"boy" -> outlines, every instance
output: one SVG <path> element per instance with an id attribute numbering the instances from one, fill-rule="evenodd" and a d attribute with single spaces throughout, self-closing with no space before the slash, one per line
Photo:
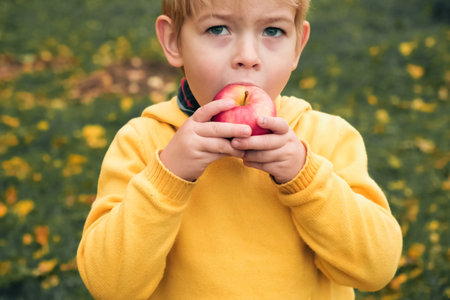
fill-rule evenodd
<path id="1" fill-rule="evenodd" d="M 309 35 L 309 23 L 305 21 L 309 0 L 190 0 L 164 0 L 162 14 L 156 21 L 157 34 L 169 64 L 182 68 L 185 75 L 177 98 L 147 108 L 140 118 L 133 119 L 118 132 L 105 157 L 100 175 L 97 198 L 87 219 L 78 253 L 78 263 L 81 276 L 94 297 L 101 299 L 354 299 L 354 289 L 373 290 L 382 288 L 394 275 L 401 251 L 401 232 L 382 192 L 368 175 L 365 149 L 360 134 L 341 118 L 314 111 L 304 100 L 279 96 L 298 62 Z M 258 120 L 260 126 L 272 130 L 271 134 L 252 137 L 250 128 L 245 125 L 210 122 L 214 115 L 235 105 L 231 99 L 211 100 L 220 89 L 231 83 L 253 84 L 263 88 L 275 102 L 278 117 L 263 117 Z"/>

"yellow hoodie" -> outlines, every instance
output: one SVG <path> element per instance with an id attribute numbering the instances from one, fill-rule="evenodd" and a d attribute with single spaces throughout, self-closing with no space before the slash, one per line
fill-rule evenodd
<path id="1" fill-rule="evenodd" d="M 81 276 L 93 296 L 98 299 L 322 299 L 354 299 L 353 289 L 376 290 L 387 284 L 395 273 L 402 247 L 402 238 L 399 226 L 391 213 L 385 196 L 368 174 L 366 153 L 361 135 L 341 118 L 314 111 L 307 102 L 293 97 L 279 97 L 276 101 L 277 115 L 287 120 L 297 136 L 307 145 L 307 162 L 295 179 L 282 185 L 275 184 L 267 173 L 244 166 L 240 159 L 229 157 L 213 162 L 195 183 L 185 181 L 170 173 L 159 161 L 158 154 L 188 117 L 179 110 L 175 99 L 148 107 L 139 118 L 133 119 L 118 132 L 105 156 L 99 180 L 97 197 L 86 222 L 78 252 L 78 265 Z"/>

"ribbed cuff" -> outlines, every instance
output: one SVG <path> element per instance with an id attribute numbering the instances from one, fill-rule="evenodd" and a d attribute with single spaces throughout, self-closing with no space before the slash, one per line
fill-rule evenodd
<path id="1" fill-rule="evenodd" d="M 162 150 L 158 149 L 155 154 L 156 159 L 152 160 L 145 169 L 144 174 L 146 177 L 159 192 L 163 195 L 175 202 L 179 202 L 184 203 L 186 202 L 192 190 L 195 185 L 195 183 L 184 180 L 180 178 L 172 173 L 167 169 L 165 167 L 160 160 L 159 155 Z"/>
<path id="2" fill-rule="evenodd" d="M 306 159 L 305 164 L 302 169 L 296 177 L 292 180 L 284 184 L 278 186 L 281 193 L 286 194 L 293 194 L 303 190 L 307 188 L 314 179 L 322 163 L 320 157 L 311 152 L 308 145 L 304 143 L 307 151 L 307 155 Z"/>

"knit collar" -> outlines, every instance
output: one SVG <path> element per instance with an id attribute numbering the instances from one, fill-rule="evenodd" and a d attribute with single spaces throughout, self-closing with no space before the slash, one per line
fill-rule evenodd
<path id="1" fill-rule="evenodd" d="M 178 92 L 177 98 L 177 102 L 179 109 L 189 116 L 191 116 L 200 106 L 191 91 L 187 81 L 186 78 L 182 78 Z"/>

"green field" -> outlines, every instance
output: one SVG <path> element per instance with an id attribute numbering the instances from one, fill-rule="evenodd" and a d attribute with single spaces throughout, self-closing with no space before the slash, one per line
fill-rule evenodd
<path id="1" fill-rule="evenodd" d="M 117 130 L 151 103 L 162 101 L 176 92 L 180 72 L 166 66 L 154 34 L 154 20 L 161 10 L 159 1 L 75 0 L 1 0 L 0 5 L 0 299 L 91 299 L 77 272 L 75 256 L 84 222 L 96 192 L 97 178 L 104 153 Z M 388 196 L 392 211 L 402 226 L 404 238 L 403 254 L 395 279 L 381 291 L 374 293 L 358 293 L 358 299 L 448 299 L 450 295 L 449 203 L 450 185 L 450 111 L 449 100 L 450 78 L 450 2 L 443 0 L 378 1 L 370 0 L 313 0 L 309 18 L 312 28 L 310 41 L 284 93 L 307 99 L 317 109 L 344 117 L 360 131 L 365 139 L 369 158 L 369 171 Z"/>

